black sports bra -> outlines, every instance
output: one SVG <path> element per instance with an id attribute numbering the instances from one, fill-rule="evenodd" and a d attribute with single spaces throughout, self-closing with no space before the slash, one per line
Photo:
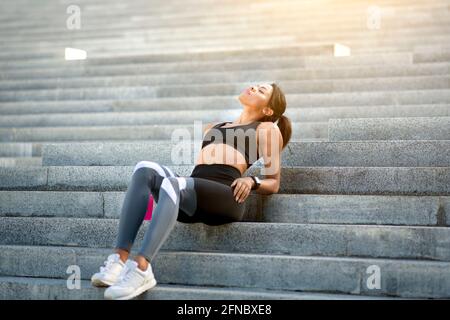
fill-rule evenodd
<path id="1" fill-rule="evenodd" d="M 206 146 L 212 143 L 224 143 L 230 145 L 244 155 L 247 164 L 247 168 L 259 159 L 259 154 L 256 141 L 256 128 L 261 122 L 259 121 L 255 121 L 249 124 L 234 126 L 235 127 L 222 128 L 221 126 L 226 123 L 233 123 L 231 122 L 222 122 L 214 126 L 209 130 L 207 132 L 202 143 L 202 149 Z M 234 138 L 232 142 L 231 139 L 227 139 L 227 134 L 230 135 L 230 138 Z M 237 131 L 236 129 L 242 129 Z"/>

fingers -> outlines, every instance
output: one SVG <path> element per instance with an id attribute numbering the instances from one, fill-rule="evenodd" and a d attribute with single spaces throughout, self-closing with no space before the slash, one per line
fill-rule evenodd
<path id="1" fill-rule="evenodd" d="M 244 190 L 245 186 L 241 183 L 238 183 L 234 191 L 234 196 L 236 201 L 238 201 L 241 195 Z"/>
<path id="2" fill-rule="evenodd" d="M 238 180 L 234 180 L 236 181 L 232 183 L 235 184 L 234 191 L 233 190 L 233 195 L 235 198 L 238 194 L 240 190 L 243 186 L 243 185 L 242 181 L 237 179 Z"/>
<path id="3" fill-rule="evenodd" d="M 238 183 L 236 189 L 235 187 L 234 196 L 236 201 L 240 203 L 241 203 L 245 200 L 248 195 L 250 191 L 250 189 L 246 184 L 241 182 L 242 183 Z"/>
<path id="4" fill-rule="evenodd" d="M 250 189 L 247 187 L 246 186 L 240 197 L 238 201 L 240 203 L 244 202 L 246 198 L 247 198 L 250 193 Z"/>

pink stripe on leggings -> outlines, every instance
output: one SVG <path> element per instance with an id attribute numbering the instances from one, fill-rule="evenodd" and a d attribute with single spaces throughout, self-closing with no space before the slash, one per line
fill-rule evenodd
<path id="1" fill-rule="evenodd" d="M 145 215 L 144 220 L 151 220 L 152 216 L 153 208 L 153 203 L 154 203 L 152 194 L 150 194 L 148 203 L 147 208 L 147 210 Z"/>

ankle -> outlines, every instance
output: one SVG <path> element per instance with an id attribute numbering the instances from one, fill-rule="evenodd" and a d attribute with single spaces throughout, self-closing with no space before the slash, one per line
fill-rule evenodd
<path id="1" fill-rule="evenodd" d="M 120 255 L 119 256 L 120 260 L 124 263 L 126 263 L 127 260 L 129 255 L 129 252 L 125 250 L 121 249 L 118 249 L 117 248 L 116 253 Z"/>
<path id="2" fill-rule="evenodd" d="M 138 267 L 141 271 L 146 272 L 148 269 L 148 264 L 147 266 L 139 265 L 138 266 Z"/>
<path id="3" fill-rule="evenodd" d="M 137 256 L 135 259 L 136 262 L 139 269 L 144 272 L 147 271 L 148 267 L 150 263 L 146 258 L 141 256 Z"/>

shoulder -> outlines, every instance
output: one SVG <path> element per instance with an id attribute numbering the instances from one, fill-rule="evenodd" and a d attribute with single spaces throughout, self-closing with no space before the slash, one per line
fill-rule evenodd
<path id="1" fill-rule="evenodd" d="M 213 123 L 207 123 L 207 124 L 203 126 L 203 132 L 205 133 L 209 130 L 216 125 L 217 125 L 222 122 L 215 122 Z"/>
<path id="2" fill-rule="evenodd" d="M 267 137 L 273 135 L 271 134 L 276 134 L 279 138 L 279 139 L 282 143 L 282 135 L 280 130 L 277 124 L 273 122 L 269 121 L 264 121 L 266 122 L 261 122 L 257 127 L 257 131 L 262 132 L 263 132 L 263 137 Z M 259 132 L 258 135 L 259 137 Z"/>
<path id="3" fill-rule="evenodd" d="M 266 122 L 260 122 L 257 127 L 257 130 L 263 129 L 268 131 L 266 132 L 269 132 L 274 131 L 279 133 L 280 135 L 281 133 L 281 132 L 277 124 L 273 122 L 269 121 L 264 121 Z"/>
<path id="4" fill-rule="evenodd" d="M 274 122 L 268 121 L 263 121 L 265 122 L 260 122 L 257 127 L 258 129 L 262 128 L 269 129 L 273 128 L 278 127 Z"/>

